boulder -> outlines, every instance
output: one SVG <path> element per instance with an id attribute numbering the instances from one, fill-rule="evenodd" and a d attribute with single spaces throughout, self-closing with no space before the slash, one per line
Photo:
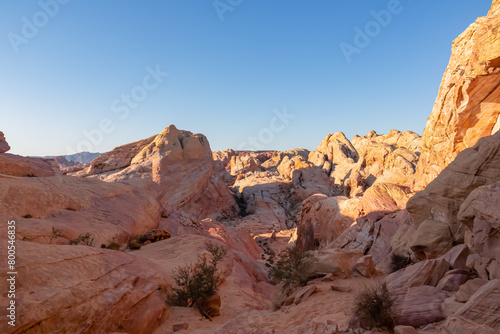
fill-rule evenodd
<path id="1" fill-rule="evenodd" d="M 396 317 L 396 323 L 399 325 L 403 325 L 417 327 L 440 321 L 445 319 L 441 307 L 441 303 L 447 298 L 448 294 L 435 287 L 426 285 L 411 287 L 392 291 L 396 297 L 396 301 L 394 306 Z"/>
<path id="2" fill-rule="evenodd" d="M 467 270 L 468 268 L 466 264 L 467 258 L 470 254 L 470 247 L 466 244 L 460 244 L 462 245 L 457 245 L 452 248 L 445 254 L 441 258 L 445 259 L 450 265 L 454 269 L 458 269 Z"/>
<path id="3" fill-rule="evenodd" d="M 460 269 L 455 269 L 447 272 L 441 279 L 438 283 L 436 287 L 443 291 L 454 292 L 458 290 L 461 286 L 469 280 L 472 276 L 470 272 Z"/>
<path id="4" fill-rule="evenodd" d="M 385 280 L 387 282 L 389 289 L 395 289 L 405 287 L 415 287 L 425 285 L 435 287 L 444 275 L 449 270 L 449 263 L 442 259 L 436 259 L 434 260 L 426 260 L 415 264 L 398 271 L 387 276 Z"/>
<path id="5" fill-rule="evenodd" d="M 375 273 L 375 268 L 372 257 L 371 255 L 366 255 L 358 259 L 356 263 L 351 270 L 351 276 L 360 276 L 368 278 L 371 278 Z"/>
<path id="6" fill-rule="evenodd" d="M 404 209 L 408 200 L 412 194 L 409 187 L 401 186 L 396 184 L 382 183 L 376 183 L 366 190 L 361 200 L 361 206 L 365 215 L 375 211 L 393 212 L 394 211 Z"/>
<path id="7" fill-rule="evenodd" d="M 328 197 L 325 195 L 317 194 L 307 198 L 302 204 L 302 210 L 299 218 L 297 222 L 297 246 L 303 250 L 311 250 L 327 246 L 332 242 L 354 223 L 356 218 L 359 216 L 358 203 L 357 199 L 348 199 L 344 197 Z"/>
<path id="8" fill-rule="evenodd" d="M 471 296 L 475 294 L 479 288 L 488 283 L 488 281 L 483 279 L 477 278 L 468 281 L 464 284 L 460 286 L 458 290 L 454 295 L 454 299 L 458 302 L 464 303 L 468 301 L 471 297 Z"/>
<path id="9" fill-rule="evenodd" d="M 218 295 L 216 294 L 209 297 L 203 299 L 198 301 L 197 306 L 198 308 L 203 315 L 207 315 L 209 317 L 215 317 L 220 315 L 221 299 L 222 298 Z"/>
<path id="10" fill-rule="evenodd" d="M 495 279 L 480 287 L 470 298 L 454 315 L 454 317 L 461 317 L 472 321 L 479 324 L 488 326 L 498 331 L 500 330 L 500 279 Z"/>

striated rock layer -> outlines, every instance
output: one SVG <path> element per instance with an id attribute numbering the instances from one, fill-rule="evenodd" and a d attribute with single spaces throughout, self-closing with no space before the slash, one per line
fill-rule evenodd
<path id="1" fill-rule="evenodd" d="M 491 9 L 486 17 L 481 17 L 474 23 L 453 42 L 451 58 L 442 80 L 438 95 L 432 112 L 429 118 L 422 139 L 421 154 L 415 177 L 415 190 L 421 190 L 429 183 L 463 150 L 476 144 L 481 137 L 488 136 L 495 133 L 500 127 L 500 51 L 500 4 L 499 0 L 494 0 Z"/>

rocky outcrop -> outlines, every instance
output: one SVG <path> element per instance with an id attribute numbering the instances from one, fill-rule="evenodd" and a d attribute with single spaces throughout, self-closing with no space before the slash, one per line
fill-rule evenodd
<path id="1" fill-rule="evenodd" d="M 16 267 L 18 283 L 16 287 L 16 300 L 19 304 L 17 308 L 15 332 L 4 320 L 0 324 L 0 332 L 5 333 L 34 333 L 38 332 L 57 333 L 111 333 L 116 331 L 134 333 L 152 333 L 168 316 L 168 307 L 165 302 L 165 295 L 162 289 L 167 282 L 156 271 L 150 261 L 120 252 L 84 246 L 43 245 L 29 242 L 17 241 Z M 0 300 L 3 305 L 8 305 L 7 294 L 1 294 Z M 0 278 L 4 282 L 8 277 L 7 272 L 2 272 Z"/>
<path id="2" fill-rule="evenodd" d="M 297 225 L 297 246 L 303 250 L 311 250 L 319 248 L 323 248 L 338 238 L 345 230 L 351 226 L 360 215 L 360 211 L 358 208 L 359 200 L 342 197 L 327 197 L 326 195 L 316 194 L 306 199 L 302 204 L 303 208 L 300 214 Z"/>
<path id="3" fill-rule="evenodd" d="M 458 219 L 468 227 L 465 239 L 465 242 L 471 246 L 475 253 L 481 257 L 472 262 L 475 269 L 482 278 L 491 279 L 500 279 L 500 194 L 500 181 L 494 184 L 480 187 L 474 190 L 461 205 L 458 215 Z"/>
<path id="4" fill-rule="evenodd" d="M 484 285 L 471 297 L 469 301 L 462 306 L 454 315 L 456 317 L 462 317 L 470 320 L 476 323 L 488 326 L 496 330 L 500 330 L 500 280 L 496 279 Z"/>
<path id="5" fill-rule="evenodd" d="M 416 237 L 412 242 L 411 247 L 417 257 L 422 258 L 434 258 L 443 254 L 455 244 L 464 242 L 466 226 L 473 229 L 474 206 L 464 209 L 461 222 L 458 216 L 462 204 L 475 189 L 484 185 L 492 184 L 500 181 L 500 132 L 495 135 L 480 139 L 476 145 L 461 152 L 453 162 L 445 168 L 435 180 L 429 184 L 425 190 L 418 193 L 408 201 L 407 208 L 417 229 Z M 468 203 L 473 203 L 477 192 Z"/>
<path id="6" fill-rule="evenodd" d="M 6 177 L 0 178 L 0 218 L 5 219 L 16 219 L 18 238 L 25 240 L 39 243 L 66 244 L 82 235 L 91 234 L 95 246 L 106 245 L 112 242 L 123 244 L 134 234 L 142 234 L 158 226 L 162 210 L 157 200 L 150 194 L 143 190 L 135 189 L 128 185 L 119 183 L 108 183 L 97 180 L 82 179 L 68 176 L 57 176 L 41 178 L 24 178 Z"/>
<path id="7" fill-rule="evenodd" d="M 0 153 L 4 153 L 10 150 L 10 147 L 5 139 L 4 133 L 0 131 Z"/>
<path id="8" fill-rule="evenodd" d="M 164 215 L 169 215 L 178 210 L 189 213 L 198 218 L 213 217 L 224 215 L 233 215 L 237 212 L 236 204 L 221 175 L 215 171 L 215 165 L 209 143 L 205 136 L 178 129 L 171 125 L 156 136 L 119 147 L 93 160 L 89 168 L 76 174 L 78 176 L 96 178 L 109 182 L 128 182 L 140 187 L 144 184 L 143 180 L 152 180 L 157 186 L 157 195 L 165 210 Z"/>
<path id="9" fill-rule="evenodd" d="M 59 167 L 53 159 L 32 158 L 6 153 L 0 154 L 0 174 L 21 177 L 44 177 L 53 176 L 60 173 Z"/>
<path id="10" fill-rule="evenodd" d="M 310 153 L 308 160 L 316 166 L 321 167 L 332 179 L 339 188 L 343 191 L 346 196 L 361 196 L 364 190 L 372 186 L 375 182 L 394 183 L 410 186 L 419 157 L 419 151 L 420 135 L 410 131 L 401 132 L 393 129 L 388 135 L 379 135 L 372 131 L 364 136 L 355 136 L 351 142 L 340 132 L 327 135 L 315 151 Z"/>
<path id="11" fill-rule="evenodd" d="M 422 139 L 422 152 L 415 177 L 415 190 L 421 190 L 437 176 L 462 150 L 475 145 L 480 138 L 494 134 L 500 127 L 500 108 L 498 103 L 500 96 L 500 3 L 493 1 L 492 8 L 486 17 L 481 17 L 474 23 L 453 42 L 451 58 L 442 80 L 438 95 L 431 114 L 428 119 Z"/>

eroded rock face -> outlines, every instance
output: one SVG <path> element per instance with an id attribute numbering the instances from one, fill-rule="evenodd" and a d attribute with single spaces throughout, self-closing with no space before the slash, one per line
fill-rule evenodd
<path id="1" fill-rule="evenodd" d="M 303 250 L 311 250 L 324 247 L 335 240 L 348 228 L 352 225 L 359 216 L 358 199 L 348 199 L 344 197 L 327 197 L 326 195 L 316 194 L 306 199 L 303 203 L 303 209 L 297 223 L 298 227 L 297 232 L 297 246 Z"/>
<path id="2" fill-rule="evenodd" d="M 10 147 L 6 141 L 3 132 L 0 131 L 0 153 L 4 153 L 10 150 Z"/>
<path id="3" fill-rule="evenodd" d="M 125 181 L 140 185 L 142 179 L 151 180 L 158 185 L 158 195 L 165 210 L 165 215 L 169 215 L 178 210 L 188 212 L 196 217 L 216 217 L 222 214 L 232 215 L 237 211 L 236 204 L 225 183 L 222 176 L 214 170 L 215 165 L 207 138 L 203 135 L 177 129 L 175 126 L 171 125 L 156 136 L 119 147 L 93 160 L 89 168 L 75 175 L 80 176 L 97 178 L 109 182 L 121 182 Z"/>
<path id="4" fill-rule="evenodd" d="M 393 129 L 388 135 L 379 135 L 372 131 L 364 136 L 355 136 L 351 142 L 340 132 L 327 135 L 315 151 L 310 153 L 308 160 L 316 166 L 321 167 L 326 174 L 330 176 L 337 186 L 343 190 L 346 196 L 361 196 L 366 189 L 372 186 L 375 182 L 392 183 L 403 185 L 410 185 L 412 181 L 419 155 L 420 136 L 410 131 L 401 132 Z"/>
<path id="5" fill-rule="evenodd" d="M 111 333 L 117 331 L 123 331 L 131 333 L 152 333 L 168 316 L 168 307 L 165 302 L 165 295 L 160 289 L 166 282 L 154 269 L 153 265 L 147 260 L 138 258 L 121 252 L 83 246 L 44 245 L 30 242 L 17 241 L 18 250 L 16 260 L 19 283 L 16 290 L 16 300 L 23 306 L 17 308 L 15 332 L 80 333 L 88 332 L 101 333 Z M 0 331 L 4 333 L 11 332 L 5 320 L 0 325 Z M 7 294 L 1 294 L 0 299 L 4 305 L 8 304 Z M 5 281 L 8 275 L 4 272 L 0 274 L 0 278 Z"/>
<path id="6" fill-rule="evenodd" d="M 419 192 L 408 201 L 407 208 L 417 229 L 422 229 L 416 234 L 423 237 L 412 241 L 412 249 L 418 258 L 430 258 L 442 255 L 450 248 L 450 242 L 456 243 L 464 243 L 465 229 L 466 225 L 457 216 L 463 203 L 473 190 L 481 186 L 495 183 L 500 181 L 500 132 L 492 136 L 481 138 L 476 145 L 461 152 L 454 161 L 440 173 L 438 177 L 427 186 L 425 190 Z M 435 229 L 434 224 L 440 224 L 444 239 L 438 237 L 425 239 L 426 226 Z M 467 218 L 473 208 L 464 211 L 463 217 L 469 226 L 471 225 L 471 217 Z"/>
<path id="7" fill-rule="evenodd" d="M 456 317 L 462 317 L 473 321 L 479 324 L 488 326 L 496 330 L 500 330 L 500 280 L 496 279 L 484 285 L 471 297 L 469 301 L 460 308 L 454 315 Z"/>
<path id="8" fill-rule="evenodd" d="M 500 98 L 500 5 L 497 1 L 493 1 L 493 6 L 486 17 L 481 17 L 474 23 L 453 42 L 451 58 L 442 80 L 440 89 L 432 112 L 428 120 L 422 139 L 422 154 L 419 161 L 415 178 L 415 190 L 421 190 L 435 178 L 462 150 L 475 145 L 480 138 L 494 134 L 500 127 L 500 106 L 498 102 Z"/>
<path id="9" fill-rule="evenodd" d="M 464 223 L 468 227 L 465 240 L 477 254 L 481 256 L 482 261 L 476 261 L 473 266 L 477 266 L 476 270 L 483 278 L 496 279 L 500 279 L 500 238 L 499 234 L 500 228 L 500 181 L 494 184 L 480 187 L 474 190 L 461 205 L 458 215 L 459 220 Z"/>
<path id="10" fill-rule="evenodd" d="M 57 163 L 52 159 L 32 158 L 6 153 L 0 155 L 0 174 L 22 177 L 42 177 L 53 176 L 60 173 Z"/>
<path id="11" fill-rule="evenodd" d="M 162 212 L 161 207 L 155 197 L 143 190 L 137 189 L 125 184 L 104 182 L 97 180 L 82 179 L 69 176 L 57 176 L 40 178 L 0 178 L 0 218 L 5 219 L 16 219 L 18 238 L 39 243 L 64 244 L 90 232 L 96 246 L 113 242 L 124 244 L 132 234 L 142 234 L 157 227 Z"/>

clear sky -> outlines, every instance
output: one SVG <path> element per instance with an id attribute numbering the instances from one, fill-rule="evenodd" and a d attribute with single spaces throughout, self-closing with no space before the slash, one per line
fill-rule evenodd
<path id="1" fill-rule="evenodd" d="M 385 134 L 392 129 L 411 130 L 421 134 L 432 108 L 442 76 L 449 59 L 452 41 L 479 16 L 487 15 L 492 0 L 315 0 L 225 0 L 211 1 L 163 0 L 141 1 L 119 0 L 59 0 L 23 1 L 7 0 L 0 2 L 0 130 L 4 132 L 11 147 L 11 153 L 26 155 L 61 155 L 83 150 L 103 152 L 117 146 L 154 135 L 170 124 L 208 137 L 212 150 L 235 149 L 272 149 L 285 150 L 297 147 L 314 149 L 328 133 L 343 131 L 349 139 L 355 134 L 363 135 L 372 130 Z"/>

